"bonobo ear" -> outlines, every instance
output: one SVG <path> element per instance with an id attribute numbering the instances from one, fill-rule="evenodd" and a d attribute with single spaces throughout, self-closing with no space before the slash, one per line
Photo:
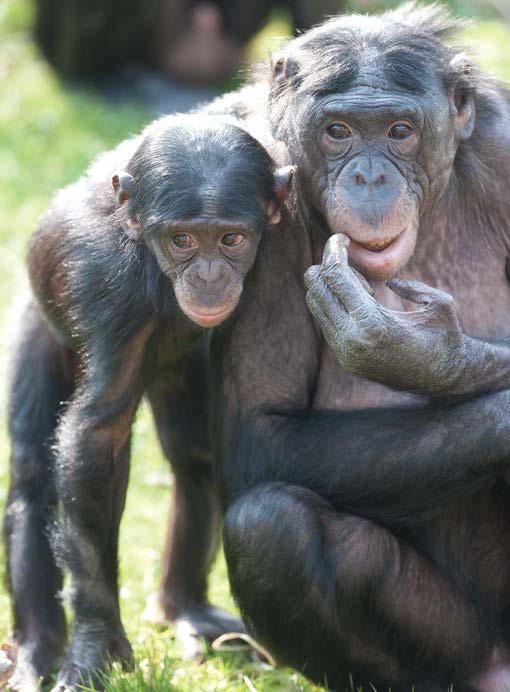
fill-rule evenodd
<path id="1" fill-rule="evenodd" d="M 119 207 L 127 201 L 136 190 L 136 180 L 128 173 L 123 171 L 113 175 L 112 180 L 112 184 L 114 191 L 116 203 Z M 129 217 L 122 227 L 127 236 L 131 239 L 136 240 L 140 237 L 141 227 L 137 217 Z"/>
<path id="2" fill-rule="evenodd" d="M 298 71 L 298 64 L 295 58 L 288 56 L 281 56 L 271 60 L 271 82 L 273 83 L 281 82 L 296 75 Z"/>
<path id="3" fill-rule="evenodd" d="M 456 135 L 459 141 L 464 141 L 470 138 L 474 129 L 475 121 L 475 108 L 473 98 L 469 88 L 469 83 L 472 72 L 472 64 L 468 56 L 464 53 L 460 53 L 453 58 L 450 63 L 450 68 L 455 80 L 452 92 L 453 105 L 455 109 L 455 129 Z"/>
<path id="4" fill-rule="evenodd" d="M 269 225 L 279 223 L 281 218 L 280 207 L 283 202 L 287 197 L 290 191 L 293 176 L 297 166 L 290 165 L 277 170 L 274 175 L 274 198 L 268 204 L 266 210 Z"/>

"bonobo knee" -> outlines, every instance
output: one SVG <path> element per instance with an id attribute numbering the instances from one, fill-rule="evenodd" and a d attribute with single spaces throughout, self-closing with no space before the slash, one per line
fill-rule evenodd
<path id="1" fill-rule="evenodd" d="M 326 501 L 305 488 L 284 483 L 268 483 L 259 486 L 242 496 L 231 506 L 226 515 L 224 523 L 224 539 L 225 553 L 231 578 L 235 581 L 243 580 L 243 574 L 253 584 L 254 577 L 274 582 L 280 578 L 287 578 L 288 569 L 300 555 L 305 562 L 315 541 L 320 541 L 321 529 L 318 509 L 328 507 Z"/>

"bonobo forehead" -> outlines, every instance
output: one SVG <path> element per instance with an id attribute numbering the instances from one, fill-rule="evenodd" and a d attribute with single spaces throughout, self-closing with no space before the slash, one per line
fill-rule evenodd
<path id="1" fill-rule="evenodd" d="M 220 218 L 203 215 L 189 218 L 180 219 L 180 218 L 167 220 L 164 224 L 165 229 L 200 235 L 206 234 L 212 236 L 219 234 L 230 233 L 242 233 L 254 230 L 254 225 L 251 221 L 240 218 Z"/>
<path id="2" fill-rule="evenodd" d="M 386 13 L 378 16 L 343 16 L 332 19 L 291 42 L 284 54 L 287 59 L 287 73 L 290 79 L 290 85 L 296 95 L 312 94 L 343 93 L 359 86 L 369 86 L 376 90 L 430 95 L 431 90 L 444 92 L 443 86 L 447 86 L 447 65 L 456 52 L 441 40 L 442 36 L 456 29 L 458 24 L 439 8 L 413 8 L 404 6 L 403 10 Z"/>
<path id="3" fill-rule="evenodd" d="M 157 121 L 146 129 L 139 147 L 129 164 L 128 169 L 137 182 L 138 193 L 134 197 L 135 210 L 144 226 L 158 225 L 176 219 L 196 218 L 201 216 L 237 219 L 257 219 L 265 216 L 264 201 L 272 199 L 274 189 L 273 162 L 263 147 L 243 129 L 226 120 L 198 115 L 168 116 Z"/>
<path id="4" fill-rule="evenodd" d="M 382 90 L 369 84 L 354 86 L 342 94 L 330 94 L 320 97 L 317 104 L 320 108 L 319 116 L 325 119 L 338 118 L 351 122 L 360 120 L 367 125 L 373 124 L 376 126 L 383 119 L 407 119 L 418 125 L 422 124 L 426 116 L 433 112 L 433 101 L 420 98 L 413 94 Z"/>

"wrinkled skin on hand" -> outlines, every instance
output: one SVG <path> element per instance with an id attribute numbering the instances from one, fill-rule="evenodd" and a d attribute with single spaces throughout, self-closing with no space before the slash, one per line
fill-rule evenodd
<path id="1" fill-rule="evenodd" d="M 347 257 L 349 238 L 342 234 L 334 234 L 325 245 L 322 265 L 309 267 L 305 275 L 307 305 L 319 324 L 327 342 L 344 368 L 357 375 L 395 388 L 427 394 L 431 396 L 454 392 L 462 375 L 466 338 L 454 299 L 448 294 L 416 281 L 392 278 L 387 284 L 398 296 L 421 306 L 410 312 L 393 311 L 378 303 L 367 290 L 357 274 L 349 267 Z"/>

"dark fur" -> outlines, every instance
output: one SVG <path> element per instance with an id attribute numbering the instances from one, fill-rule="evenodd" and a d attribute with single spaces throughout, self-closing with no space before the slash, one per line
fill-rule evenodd
<path id="1" fill-rule="evenodd" d="M 207 572 L 215 551 L 219 517 L 210 464 L 208 436 L 208 400 L 207 353 L 208 333 L 185 317 L 176 303 L 172 276 L 165 275 L 151 249 L 164 243 L 166 222 L 205 216 L 207 224 L 236 220 L 250 225 L 252 255 L 268 221 L 266 209 L 275 199 L 274 165 L 265 150 L 247 133 L 228 122 L 202 116 L 172 116 L 153 123 L 140 135 L 99 158 L 82 179 L 59 193 L 31 240 L 27 261 L 34 295 L 25 313 L 13 368 L 9 412 L 12 447 L 11 482 L 4 524 L 19 662 L 11 684 L 24 690 L 36 689 L 38 676 L 48 677 L 65 643 L 65 625 L 60 596 L 62 575 L 49 546 L 48 536 L 59 498 L 64 510 L 59 530 L 53 532 L 59 564 L 71 571 L 74 634 L 56 688 L 72 689 L 112 658 L 128 659 L 131 652 L 120 621 L 117 580 L 117 540 L 128 478 L 131 423 L 143 392 L 148 393 L 161 443 L 175 473 L 173 513 L 170 520 L 160 596 L 164 618 L 187 621 L 197 636 L 211 637 L 242 626 L 239 620 L 208 605 L 206 593 Z M 120 169 L 132 176 L 135 192 L 116 203 L 112 178 Z M 231 258 L 228 263 L 240 286 L 250 263 Z M 126 236 L 127 220 L 135 219 L 141 232 L 138 241 Z M 221 232 L 217 227 L 200 235 Z"/>
<path id="2" fill-rule="evenodd" d="M 273 68 L 273 80 L 262 80 L 212 105 L 211 112 L 224 110 L 241 118 L 265 141 L 282 140 L 298 168 L 297 184 L 279 233 L 265 238 L 244 292 L 244 310 L 213 340 L 216 404 L 215 441 L 226 513 L 224 539 L 231 584 L 246 621 L 257 638 L 283 663 L 293 665 L 314 680 L 342 690 L 353 684 L 409 689 L 415 683 L 419 689 L 485 687 L 474 679 L 499 657 L 507 666 L 510 656 L 509 608 L 510 604 L 510 490 L 501 477 L 508 465 L 510 445 L 510 358 L 507 344 L 496 352 L 489 343 L 496 337 L 510 338 L 510 293 L 504 267 L 510 250 L 510 93 L 463 61 L 451 61 L 457 52 L 444 41 L 457 25 L 440 7 L 422 8 L 411 5 L 376 19 L 353 19 L 336 18 L 290 42 Z M 306 160 L 318 134 L 309 126 L 302 140 L 297 135 L 301 118 L 310 118 L 326 93 L 338 92 L 340 101 L 359 77 L 359 64 L 371 47 L 377 56 L 374 69 L 389 93 L 407 95 L 442 106 L 454 91 L 459 107 L 472 97 L 477 115 L 472 136 L 459 144 L 441 198 L 422 202 L 417 247 L 402 276 L 417 278 L 454 295 L 471 346 L 462 362 L 461 403 L 451 404 L 452 391 L 430 397 L 434 382 L 402 392 L 352 374 L 338 365 L 306 307 L 303 274 L 310 265 L 320 263 L 326 239 L 332 233 L 319 202 L 310 195 L 316 170 Z M 388 288 L 378 284 L 375 297 L 390 308 L 406 311 L 417 307 L 396 299 Z M 366 341 L 356 353 L 377 356 L 377 345 Z M 272 141 L 274 156 L 285 157 L 279 142 Z M 453 351 L 439 354 L 452 367 Z"/>

